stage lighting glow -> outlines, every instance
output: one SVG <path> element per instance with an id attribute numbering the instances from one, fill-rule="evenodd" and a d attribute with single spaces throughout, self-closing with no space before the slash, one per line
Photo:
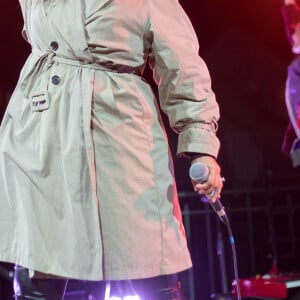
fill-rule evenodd
<path id="1" fill-rule="evenodd" d="M 139 296 L 137 295 L 132 296 L 132 295 L 130 296 L 126 296 L 122 298 L 114 296 L 109 298 L 109 300 L 141 300 Z"/>
<path id="2" fill-rule="evenodd" d="M 110 297 L 111 289 L 111 284 L 112 283 L 108 282 L 106 284 L 105 296 L 104 300 L 141 300 L 141 298 L 137 295 L 130 295 L 122 297 L 114 296 Z"/>

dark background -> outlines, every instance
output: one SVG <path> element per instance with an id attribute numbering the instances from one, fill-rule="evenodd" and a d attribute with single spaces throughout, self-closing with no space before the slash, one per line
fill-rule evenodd
<path id="1" fill-rule="evenodd" d="M 249 1 L 227 0 L 183 0 L 182 5 L 190 17 L 200 42 L 200 53 L 206 62 L 211 74 L 213 87 L 221 109 L 221 119 L 218 134 L 222 144 L 218 160 L 222 167 L 222 172 L 226 179 L 223 198 L 231 218 L 233 230 L 236 235 L 240 277 L 254 276 L 258 273 L 266 273 L 271 266 L 272 256 L 278 256 L 280 264 L 286 269 L 299 270 L 299 225 L 300 215 L 296 208 L 300 201 L 299 183 L 300 179 L 300 168 L 293 168 L 290 159 L 281 152 L 281 144 L 288 121 L 284 97 L 287 67 L 293 58 L 286 36 L 281 12 L 282 0 L 253 0 Z M 14 87 L 20 70 L 29 52 L 29 47 L 21 37 L 22 21 L 20 10 L 16 0 L 0 1 L 1 58 L 0 63 L 0 119 L 4 112 L 8 98 Z M 192 199 L 190 183 L 187 174 L 189 164 L 188 160 L 174 158 L 178 188 L 181 196 L 182 205 L 188 207 L 191 225 L 189 240 L 195 266 L 194 268 L 196 299 L 208 299 L 210 292 L 221 290 L 220 278 L 215 278 L 216 286 L 208 288 L 208 273 L 212 271 L 206 264 L 207 259 L 205 255 L 208 245 L 203 242 L 205 224 L 205 216 L 196 214 L 200 210 L 205 211 L 205 206 Z M 209 222 L 209 227 L 213 232 L 211 238 L 214 245 L 219 226 L 214 220 Z M 176 152 L 176 135 L 167 127 L 172 152 Z M 291 229 L 293 233 L 289 240 L 293 240 L 293 252 L 291 243 L 279 244 L 279 240 L 290 235 Z M 277 213 L 287 202 L 290 206 L 283 215 Z M 231 265 L 231 255 L 225 239 L 225 248 L 227 247 L 227 263 Z M 232 267 L 228 266 L 228 281 L 232 280 Z M 255 243 L 244 238 L 249 235 L 249 229 Z M 282 252 L 292 253 L 282 259 Z M 251 227 L 248 223 L 251 211 Z M 4 287 L 5 279 L 0 286 Z"/>

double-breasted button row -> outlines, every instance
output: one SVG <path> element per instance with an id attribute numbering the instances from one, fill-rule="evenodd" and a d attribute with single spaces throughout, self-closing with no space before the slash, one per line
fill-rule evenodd
<path id="1" fill-rule="evenodd" d="M 55 41 L 52 41 L 50 45 L 51 49 L 54 51 L 55 51 L 59 48 L 59 44 Z"/>
<path id="2" fill-rule="evenodd" d="M 58 85 L 59 84 L 61 80 L 59 76 L 57 75 L 53 75 L 55 76 L 52 76 L 51 80 L 54 85 Z M 55 51 L 59 48 L 59 44 L 55 41 L 52 41 L 50 45 L 51 49 L 54 51 Z"/>

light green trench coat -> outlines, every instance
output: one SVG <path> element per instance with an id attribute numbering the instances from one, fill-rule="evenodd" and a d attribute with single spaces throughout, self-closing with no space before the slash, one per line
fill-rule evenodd
<path id="1" fill-rule="evenodd" d="M 219 117 L 219 110 L 210 86 L 210 79 L 206 66 L 198 54 L 198 42 L 189 20 L 177 0 L 22 0 L 21 5 L 25 23 L 23 34 L 32 46 L 32 52 L 25 64 L 1 125 L 0 138 L 0 260 L 16 263 L 35 270 L 64 277 L 91 280 L 141 278 L 176 272 L 192 267 L 183 226 L 174 179 L 173 168 L 166 137 L 151 88 L 137 73 L 144 67 L 148 58 L 154 70 L 154 78 L 158 84 L 161 107 L 169 115 L 171 126 L 179 133 L 178 154 L 191 151 L 217 155 L 219 144 L 215 134 L 215 124 Z"/>

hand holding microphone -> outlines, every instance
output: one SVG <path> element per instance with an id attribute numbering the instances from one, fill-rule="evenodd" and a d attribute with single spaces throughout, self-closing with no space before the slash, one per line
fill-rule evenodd
<path id="1" fill-rule="evenodd" d="M 190 177 L 192 181 L 195 191 L 205 196 L 222 221 L 225 223 L 227 222 L 227 217 L 223 206 L 220 200 L 220 195 L 223 185 L 224 179 L 220 175 L 220 168 L 216 162 L 212 157 L 205 156 L 198 159 L 191 165 L 189 172 Z"/>
<path id="2" fill-rule="evenodd" d="M 221 170 L 220 167 L 214 158 L 210 156 L 202 156 L 192 161 L 190 172 L 190 176 L 192 180 L 192 183 L 194 187 L 194 190 L 200 194 L 205 195 L 211 202 L 215 202 L 215 200 L 219 198 L 223 186 L 223 182 L 220 174 Z"/>

